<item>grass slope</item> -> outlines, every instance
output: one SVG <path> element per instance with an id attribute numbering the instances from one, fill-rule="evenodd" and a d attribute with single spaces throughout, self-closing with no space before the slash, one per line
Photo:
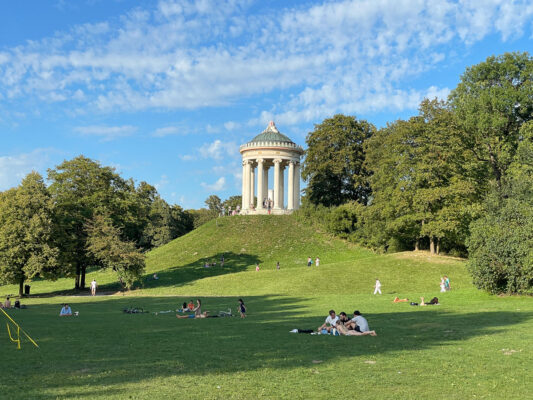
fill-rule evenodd
<path id="1" fill-rule="evenodd" d="M 324 235 L 290 217 L 220 218 L 148 254 L 147 271 L 140 288 L 124 296 L 59 296 L 72 285 L 72 279 L 55 282 L 32 282 L 32 292 L 40 296 L 26 300 L 29 309 L 9 311 L 42 346 L 37 351 L 26 340 L 19 352 L 0 329 L 0 354 L 4 367 L 0 379 L 0 397 L 49 399 L 62 398 L 129 398 L 148 399 L 171 398 L 213 399 L 288 398 L 346 398 L 393 399 L 527 398 L 530 394 L 533 307 L 529 297 L 494 297 L 475 290 L 461 260 L 444 257 L 432 257 L 423 252 L 379 255 Z M 332 306 L 338 311 L 362 310 L 379 337 L 337 337 L 288 334 L 293 327 L 316 329 Z M 128 315 L 120 311 L 128 305 L 141 306 L 152 311 L 172 310 L 193 296 L 201 296 L 206 310 L 236 309 L 236 297 L 244 297 L 250 313 L 246 319 L 177 320 L 173 313 Z M 439 296 L 443 305 L 434 307 L 415 307 L 390 302 L 394 296 L 413 298 Z M 90 272 L 88 281 L 95 277 L 103 290 L 115 290 L 114 275 L 106 272 Z M 78 318 L 57 318 L 60 302 L 69 301 L 80 314 Z M 451 276 L 453 291 L 438 294 L 439 277 L 444 274 Z M 202 268 L 205 261 L 219 261 L 222 252 L 226 257 L 225 267 Z M 375 277 L 383 281 L 383 296 L 371 295 Z M 321 267 L 306 268 L 307 256 L 321 257 Z M 0 287 L 0 295 L 12 292 L 15 286 Z M 156 281 L 149 279 L 155 271 L 161 278 Z M 275 271 L 276 260 L 281 262 L 281 271 Z M 255 263 L 259 262 L 262 270 L 255 272 Z"/>

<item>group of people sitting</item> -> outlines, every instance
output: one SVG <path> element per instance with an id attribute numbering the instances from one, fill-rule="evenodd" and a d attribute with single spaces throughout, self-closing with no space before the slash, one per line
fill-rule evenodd
<path id="1" fill-rule="evenodd" d="M 15 308 L 21 309 L 22 308 L 26 308 L 26 306 L 21 305 L 20 301 L 18 300 L 15 301 L 14 305 L 12 305 L 9 295 L 3 303 L 0 302 L 0 308 L 8 309 Z"/>
<path id="2" fill-rule="evenodd" d="M 191 299 L 188 305 L 185 301 L 181 308 L 175 311 L 183 314 L 176 314 L 176 317 L 181 319 L 192 318 L 213 318 L 227 316 L 232 316 L 231 309 L 228 311 L 222 311 L 217 314 L 219 315 L 209 315 L 209 311 L 202 312 L 202 304 L 200 299 L 196 299 L 196 307 Z M 246 307 L 242 299 L 238 299 L 238 306 L 241 318 L 246 318 Z"/>
<path id="3" fill-rule="evenodd" d="M 361 314 L 358 310 L 354 311 L 353 318 L 349 318 L 345 312 L 341 312 L 338 316 L 334 310 L 330 310 L 328 316 L 323 324 L 318 327 L 317 331 L 301 329 L 294 329 L 289 332 L 294 333 L 325 334 L 352 336 L 364 336 L 368 335 L 373 336 L 377 336 L 377 333 L 373 330 L 369 329 L 368 321 Z"/>

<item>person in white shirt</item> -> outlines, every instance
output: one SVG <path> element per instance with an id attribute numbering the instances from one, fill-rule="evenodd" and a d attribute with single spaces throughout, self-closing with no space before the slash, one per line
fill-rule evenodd
<path id="1" fill-rule="evenodd" d="M 318 256 L 315 261 L 315 266 L 318 267 L 319 267 L 320 264 L 320 260 Z"/>
<path id="2" fill-rule="evenodd" d="M 357 333 L 350 333 L 350 335 L 354 335 L 359 336 L 366 335 L 377 336 L 376 332 L 370 329 L 367 320 L 361 314 L 357 309 L 354 313 L 354 317 L 351 321 L 346 323 L 345 326 L 349 329 L 353 329 L 353 332 Z"/>
<path id="3" fill-rule="evenodd" d="M 376 279 L 374 294 L 374 295 L 378 293 L 381 294 L 382 294 L 381 289 L 381 284 L 379 280 L 380 279 Z"/>
<path id="4" fill-rule="evenodd" d="M 331 332 L 331 331 L 336 325 L 339 318 L 336 314 L 334 310 L 329 310 L 329 314 L 324 323 L 316 330 L 319 332 L 325 329 L 327 332 Z"/>
<path id="5" fill-rule="evenodd" d="M 64 304 L 64 305 L 60 312 L 60 316 L 72 316 L 72 311 L 69 305 L 68 304 Z"/>
<path id="6" fill-rule="evenodd" d="M 97 287 L 97 283 L 95 279 L 93 279 L 93 281 L 91 283 L 91 292 L 92 296 L 95 296 Z"/>

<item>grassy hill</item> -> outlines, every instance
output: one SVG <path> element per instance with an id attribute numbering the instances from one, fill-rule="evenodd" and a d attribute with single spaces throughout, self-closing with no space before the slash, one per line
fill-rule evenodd
<path id="1" fill-rule="evenodd" d="M 177 398 L 205 399 L 344 398 L 355 382 L 357 397 L 365 399 L 402 399 L 527 398 L 533 339 L 533 305 L 530 297 L 497 297 L 475 290 L 466 271 L 464 260 L 415 252 L 379 255 L 319 232 L 287 215 L 220 218 L 147 254 L 147 272 L 135 291 L 100 296 L 72 295 L 72 278 L 54 282 L 32 281 L 32 293 L 38 296 L 23 300 L 29 309 L 8 311 L 42 347 L 34 350 L 26 340 L 20 351 L 10 342 L 4 327 L 0 332 L 0 353 L 6 367 L 0 377 L 0 393 L 7 398 L 51 398 L 144 399 Z M 290 334 L 292 328 L 317 329 L 331 308 L 349 313 L 359 308 L 379 337 L 339 337 Z M 172 312 L 155 315 L 154 311 L 175 310 L 182 301 L 201 296 L 206 311 L 236 309 L 236 298 L 243 297 L 248 308 L 247 319 L 229 318 L 177 320 Z M 87 275 L 88 282 L 94 278 L 100 283 L 100 293 L 116 293 L 116 278 L 111 272 L 93 271 Z M 441 298 L 441 306 L 418 307 L 390 302 L 396 295 L 419 301 L 420 296 Z M 60 303 L 67 301 L 81 314 L 76 318 L 58 318 Z M 452 291 L 439 294 L 439 277 L 445 274 L 451 277 Z M 146 308 L 153 313 L 137 315 L 122 314 L 121 310 L 130 305 Z M 382 281 L 383 296 L 373 296 L 372 289 L 376 276 Z M 321 267 L 306 267 L 307 256 L 320 257 Z M 2 286 L 0 296 L 16 291 L 16 286 Z M 205 262 L 218 262 L 213 268 L 203 268 Z M 219 266 L 222 253 L 225 257 L 225 267 Z M 279 271 L 274 267 L 278 260 L 282 266 Z M 255 271 L 255 263 L 260 263 L 260 272 Z M 154 272 L 160 279 L 152 280 Z"/>

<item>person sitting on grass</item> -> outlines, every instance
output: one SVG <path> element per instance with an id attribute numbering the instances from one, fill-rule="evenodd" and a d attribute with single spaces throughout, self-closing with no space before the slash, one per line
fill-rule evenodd
<path id="1" fill-rule="evenodd" d="M 208 312 L 206 312 L 202 313 L 201 308 L 201 300 L 197 298 L 197 306 L 192 310 L 195 314 L 185 315 L 176 315 L 177 318 L 207 318 L 208 316 Z"/>
<path id="2" fill-rule="evenodd" d="M 345 324 L 350 321 L 350 320 L 345 312 L 340 312 L 339 315 L 339 320 L 344 324 Z"/>
<path id="3" fill-rule="evenodd" d="M 351 321 L 346 324 L 345 324 L 347 328 L 352 329 L 357 332 L 364 335 L 370 335 L 374 336 L 378 335 L 374 331 L 370 331 L 368 323 L 366 319 L 361 314 L 357 309 L 355 312 L 354 310 L 354 317 Z"/>
<path id="4" fill-rule="evenodd" d="M 421 297 L 421 301 L 420 306 L 435 305 L 440 305 L 439 301 L 437 297 L 432 298 L 430 302 L 426 303 L 425 304 L 424 297 Z"/>
<path id="5" fill-rule="evenodd" d="M 400 297 L 395 297 L 395 300 L 394 298 L 393 303 L 407 302 L 410 300 L 406 298 L 402 299 L 398 298 Z"/>
<path id="6" fill-rule="evenodd" d="M 368 330 L 369 331 L 362 332 L 355 330 L 350 330 L 339 320 L 337 323 L 336 328 L 340 335 L 351 336 L 364 336 L 366 335 L 377 336 L 376 332 Z"/>
<path id="7" fill-rule="evenodd" d="M 72 311 L 69 305 L 65 303 L 60 312 L 60 317 L 67 316 L 72 316 Z"/>
<path id="8" fill-rule="evenodd" d="M 188 307 L 186 302 L 185 301 L 182 305 L 182 308 L 181 308 L 175 311 L 180 312 L 184 313 L 190 311 Z"/>
<path id="9" fill-rule="evenodd" d="M 0 303 L 0 308 L 4 308 L 8 309 L 11 308 L 11 304 L 10 297 L 6 297 L 6 299 L 4 303 Z"/>
<path id="10" fill-rule="evenodd" d="M 327 331 L 327 333 L 329 333 L 335 328 L 336 324 L 339 319 L 334 310 L 329 310 L 329 314 L 324 323 L 319 327 L 318 327 L 317 331 L 320 332 L 323 330 Z"/>
<path id="11" fill-rule="evenodd" d="M 187 306 L 189 310 L 189 311 L 193 311 L 194 309 L 194 304 L 193 300 L 190 300 Z"/>

